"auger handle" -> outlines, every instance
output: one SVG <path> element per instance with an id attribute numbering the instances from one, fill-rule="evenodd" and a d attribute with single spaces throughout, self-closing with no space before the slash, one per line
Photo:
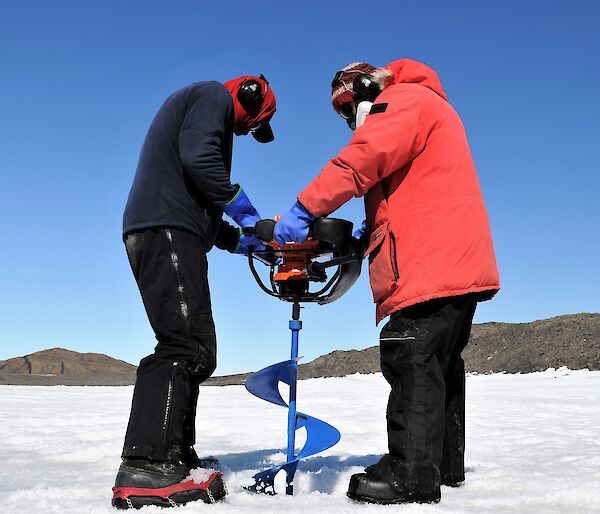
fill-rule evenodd
<path id="1" fill-rule="evenodd" d="M 351 262 L 356 259 L 356 256 L 353 254 L 337 257 L 324 262 L 320 262 L 316 261 L 309 263 L 308 268 L 308 272 L 319 272 L 327 268 L 337 266 Z"/>
<path id="2" fill-rule="evenodd" d="M 276 220 L 266 219 L 258 221 L 254 227 L 247 226 L 243 228 L 243 234 L 247 236 L 255 235 L 263 241 L 268 242 L 273 240 L 273 235 L 276 223 Z"/>

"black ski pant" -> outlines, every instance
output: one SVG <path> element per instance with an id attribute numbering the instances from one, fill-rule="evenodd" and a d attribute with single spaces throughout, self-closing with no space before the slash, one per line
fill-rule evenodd
<path id="1" fill-rule="evenodd" d="M 461 353 L 468 342 L 477 300 L 473 294 L 424 302 L 393 313 L 381 332 L 380 339 L 381 367 L 384 376 L 392 388 L 387 407 L 387 422 L 389 453 L 376 464 L 367 468 L 367 472 L 389 483 L 402 495 L 430 497 L 440 496 L 440 483 L 464 481 L 465 417 L 465 370 Z"/>
<path id="2" fill-rule="evenodd" d="M 126 458 L 142 458 L 159 461 L 177 461 L 195 441 L 195 419 L 199 385 L 212 374 L 216 366 L 216 340 L 211 308 L 207 271 L 207 245 L 201 237 L 185 230 L 175 228 L 157 227 L 130 233 L 125 238 L 127 254 L 151 325 L 158 341 L 153 353 L 142 359 L 138 368 L 130 416 L 122 456 Z"/>

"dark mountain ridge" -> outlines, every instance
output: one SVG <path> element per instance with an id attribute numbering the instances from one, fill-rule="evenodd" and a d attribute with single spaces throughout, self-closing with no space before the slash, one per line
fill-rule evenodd
<path id="1" fill-rule="evenodd" d="M 469 344 L 463 353 L 468 371 L 480 373 L 504 372 L 511 373 L 526 373 L 565 366 L 571 369 L 581 369 L 600 370 L 600 313 L 579 313 L 526 323 L 486 323 L 474 325 Z M 57 348 L 40 352 L 0 362 L 0 384 L 33 385 L 126 385 L 134 384 L 136 366 L 98 353 L 80 353 Z M 311 362 L 299 366 L 300 379 L 322 377 L 339 377 L 355 373 L 379 373 L 379 347 L 371 347 L 363 350 L 338 350 L 319 357 Z M 205 385 L 221 385 L 242 384 L 250 373 L 210 378 Z"/>
<path id="2" fill-rule="evenodd" d="M 484 373 L 506 372 L 511 373 L 527 373 L 565 366 L 571 369 L 581 369 L 600 370 L 600 313 L 582 313 L 571 315 L 565 315 L 527 323 L 492 323 L 474 324 L 469 344 L 463 353 L 467 372 Z M 333 351 L 299 367 L 299 378 L 338 377 L 356 373 L 375 373 L 380 371 L 380 361 L 379 348 L 375 346 L 361 350 Z M 211 378 L 208 383 L 215 385 L 241 384 L 249 374 L 242 374 Z"/>
<path id="3" fill-rule="evenodd" d="M 126 362 L 98 353 L 81 353 L 60 348 L 53 348 L 28 355 L 0 361 L 0 384 L 23 385 L 127 385 L 132 384 L 135 379 L 136 367 Z"/>

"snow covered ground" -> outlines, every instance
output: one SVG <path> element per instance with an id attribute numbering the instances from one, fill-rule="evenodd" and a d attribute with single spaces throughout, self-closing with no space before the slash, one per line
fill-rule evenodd
<path id="1" fill-rule="evenodd" d="M 295 497 L 253 495 L 242 490 L 257 470 L 284 459 L 286 411 L 254 398 L 241 386 L 202 388 L 198 412 L 198 453 L 215 455 L 220 459 L 231 494 L 224 503 L 209 506 L 197 503 L 178 508 L 176 512 L 253 513 L 273 513 L 456 512 L 490 512 L 573 513 L 600 512 L 600 372 L 559 370 L 525 375 L 470 376 L 468 380 L 466 485 L 457 489 L 442 488 L 442 502 L 436 505 L 410 505 L 387 507 L 353 504 L 345 496 L 349 476 L 376 460 L 386 449 L 384 416 L 388 387 L 381 375 L 356 375 L 340 379 L 315 379 L 299 382 L 299 410 L 330 422 L 342 431 L 342 441 L 330 450 L 301 464 L 297 477 Z M 13 514 L 38 513 L 84 514 L 117 512 L 110 507 L 111 489 L 116 471 L 133 388 L 129 387 L 38 387 L 0 386 L 0 512 Z M 146 507 L 142 512 L 162 512 L 158 507 Z"/>

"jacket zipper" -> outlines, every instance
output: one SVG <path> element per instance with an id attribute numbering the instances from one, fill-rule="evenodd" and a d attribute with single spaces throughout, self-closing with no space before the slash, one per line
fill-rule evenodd
<path id="1" fill-rule="evenodd" d="M 397 262 L 396 243 L 394 234 L 389 230 L 390 244 L 391 250 L 390 254 L 391 258 L 391 263 L 394 275 L 395 280 L 399 279 L 398 265 Z"/>
<path id="2" fill-rule="evenodd" d="M 175 370 L 179 362 L 175 361 L 172 366 L 171 371 L 170 379 L 169 379 L 167 396 L 163 421 L 163 446 L 166 441 L 167 431 L 169 424 L 171 415 L 173 399 L 174 380 Z"/>

